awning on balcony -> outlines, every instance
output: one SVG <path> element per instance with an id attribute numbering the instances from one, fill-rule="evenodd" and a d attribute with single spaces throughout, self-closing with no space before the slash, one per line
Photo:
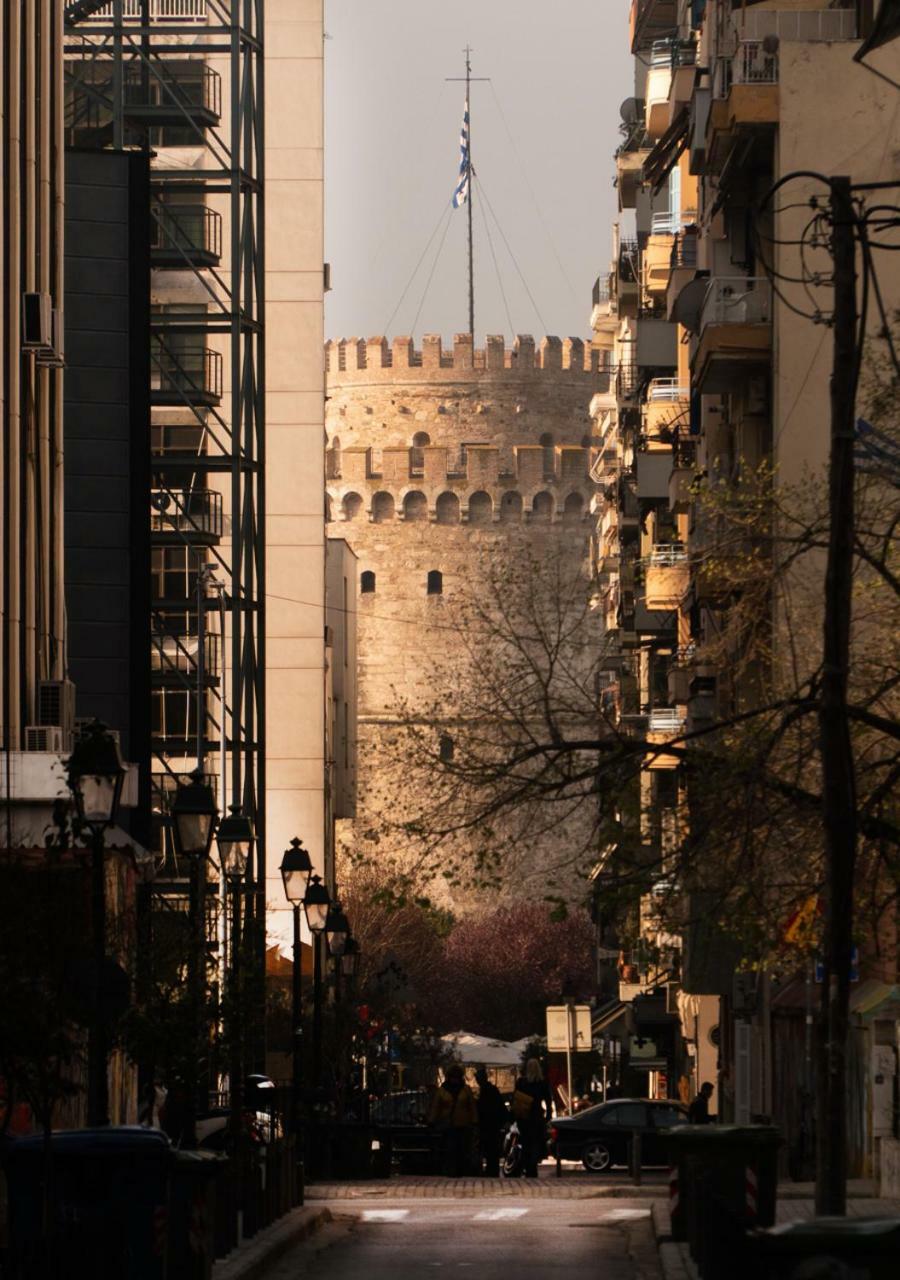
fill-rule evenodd
<path id="1" fill-rule="evenodd" d="M 643 168 L 645 181 L 652 185 L 654 195 L 659 191 L 687 144 L 689 129 L 689 115 L 687 106 L 683 106 L 679 111 L 675 119 L 668 129 L 654 146 L 645 160 Z"/>

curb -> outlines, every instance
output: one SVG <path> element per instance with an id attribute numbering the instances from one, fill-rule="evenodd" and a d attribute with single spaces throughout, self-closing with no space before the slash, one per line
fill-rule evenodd
<path id="1" fill-rule="evenodd" d="M 695 1280 L 696 1274 L 692 1264 L 681 1245 L 672 1239 L 670 1234 L 671 1226 L 667 1204 L 654 1203 L 651 1207 L 651 1224 L 659 1256 L 660 1265 L 664 1280 Z"/>
<path id="2" fill-rule="evenodd" d="M 227 1257 L 216 1262 L 212 1269 L 212 1280 L 258 1280 L 269 1266 L 280 1258 L 294 1246 L 313 1235 L 321 1227 L 333 1220 L 331 1212 L 326 1208 L 300 1207 L 292 1211 L 283 1218 L 241 1245 Z"/>

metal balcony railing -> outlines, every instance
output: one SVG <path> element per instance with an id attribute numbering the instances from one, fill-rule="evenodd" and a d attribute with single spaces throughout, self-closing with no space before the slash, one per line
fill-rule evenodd
<path id="1" fill-rule="evenodd" d="M 198 205 L 155 204 L 152 211 L 150 247 L 154 262 L 158 265 L 188 266 L 195 265 L 214 265 L 220 261 L 222 248 L 222 217 L 217 211 Z"/>
<path id="2" fill-rule="evenodd" d="M 674 38 L 668 38 L 654 41 L 651 47 L 651 58 L 650 65 L 654 68 L 676 68 L 696 65 L 697 45 L 694 39 L 682 40 Z"/>
<path id="3" fill-rule="evenodd" d="M 716 277 L 711 280 L 702 311 L 701 328 L 711 324 L 745 324 L 770 323 L 772 316 L 772 292 L 770 279 L 764 277 Z"/>
<path id="4" fill-rule="evenodd" d="M 696 463 L 696 440 L 688 439 L 676 433 L 672 443 L 673 461 L 673 467 L 677 469 L 689 469 L 694 467 Z"/>
<path id="5" fill-rule="evenodd" d="M 698 237 L 696 232 L 688 233 L 684 231 L 679 231 L 673 243 L 670 259 L 670 269 L 683 268 L 691 269 L 696 268 L 698 260 Z"/>
<path id="6" fill-rule="evenodd" d="M 207 16 L 207 0 L 149 0 L 149 14 L 151 21 L 206 22 Z M 131 22 L 140 22 L 142 15 L 142 0 L 122 0 L 123 20 Z M 114 16 L 114 8 L 111 2 L 81 21 L 88 22 L 111 22 Z"/>
<path id="7" fill-rule="evenodd" d="M 155 630 L 151 634 L 151 671 L 163 677 L 174 676 L 178 688 L 184 687 L 177 677 L 186 676 L 193 680 L 197 679 L 198 669 L 199 640 L 196 634 Z M 204 638 L 204 674 L 207 681 L 216 681 L 219 671 L 219 655 L 220 637 L 215 632 L 207 632 Z M 171 618 L 162 622 L 157 614 L 156 621 L 158 626 L 175 627 L 176 623 Z"/>
<path id="8" fill-rule="evenodd" d="M 129 62 L 124 69 L 124 98 L 126 110 L 152 121 L 164 118 L 184 122 L 199 115 L 215 121 L 221 118 L 222 98 L 221 75 L 209 66 L 198 66 L 196 62 L 161 61 L 156 59 L 151 71 L 138 62 Z"/>
<path id="9" fill-rule="evenodd" d="M 153 489 L 151 493 L 151 533 L 159 535 L 172 534 L 183 535 L 187 542 L 197 537 L 220 539 L 223 532 L 222 494 L 214 490 L 198 489 L 183 490 L 173 489 Z"/>
<path id="10" fill-rule="evenodd" d="M 667 402 L 678 402 L 688 399 L 690 392 L 687 386 L 680 384 L 677 377 L 660 377 L 650 380 L 647 391 L 647 400 L 652 403 Z"/>
<path id="11" fill-rule="evenodd" d="M 218 352 L 203 348 L 169 349 L 158 343 L 151 359 L 151 395 L 156 403 L 189 404 L 193 402 L 214 403 L 221 399 L 223 383 L 222 355 Z"/>
<path id="12" fill-rule="evenodd" d="M 768 35 L 777 35 L 780 39 L 791 42 L 809 42 L 851 40 L 858 38 L 858 26 L 856 5 L 844 8 L 824 8 L 810 11 L 748 10 L 741 14 L 741 33 L 744 39 L 761 40 Z"/>
<path id="13" fill-rule="evenodd" d="M 678 708 L 654 708 L 649 711 L 648 722 L 648 730 L 652 733 L 677 733 L 684 724 L 684 717 Z"/>
<path id="14" fill-rule="evenodd" d="M 608 302 L 610 296 L 608 276 L 604 276 L 598 278 L 594 283 L 592 293 L 592 302 L 595 307 Z"/>
<path id="15" fill-rule="evenodd" d="M 688 556 L 686 548 L 681 544 L 654 544 L 646 563 L 653 567 L 669 567 L 686 564 Z"/>
<path id="16" fill-rule="evenodd" d="M 634 395 L 638 388 L 640 381 L 640 371 L 636 361 L 629 361 L 618 365 L 616 372 L 616 393 L 619 398 L 625 398 Z"/>
<path id="17" fill-rule="evenodd" d="M 767 51 L 762 40 L 741 40 L 733 56 L 718 58 L 713 82 L 715 97 L 727 97 L 733 85 L 776 85 L 779 80 L 779 58 L 777 50 Z"/>

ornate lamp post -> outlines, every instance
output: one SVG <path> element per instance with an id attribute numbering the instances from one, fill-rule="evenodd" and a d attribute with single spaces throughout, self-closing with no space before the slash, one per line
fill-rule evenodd
<path id="1" fill-rule="evenodd" d="M 309 930 L 313 937 L 314 955 L 314 1005 L 313 1028 L 313 1064 L 314 1086 L 318 1087 L 321 1081 L 322 1031 L 322 935 L 326 928 L 331 901 L 326 887 L 318 875 L 313 875 L 304 898 L 304 906 Z"/>
<path id="2" fill-rule="evenodd" d="M 300 1097 L 302 1082 L 301 1050 L 302 1046 L 302 964 L 300 915 L 312 872 L 312 862 L 301 841 L 295 837 L 284 854 L 280 868 L 286 897 L 292 908 L 293 922 L 292 1011 L 292 1098 L 293 1126 L 295 1134 L 299 1133 L 300 1109 Z"/>
<path id="3" fill-rule="evenodd" d="M 83 729 L 76 742 L 69 763 L 69 780 L 80 824 L 90 830 L 91 864 L 91 899 L 93 962 L 93 1013 L 88 1042 L 88 1123 L 94 1127 L 109 1124 L 108 1107 L 107 1047 L 103 988 L 106 954 L 105 833 L 115 821 L 125 774 L 116 741 L 101 722 L 94 721 Z"/>
<path id="4" fill-rule="evenodd" d="M 188 951 L 188 985 L 192 1011 L 194 1043 L 188 1056 L 188 1077 L 186 1084 L 184 1143 L 189 1146 L 195 1145 L 200 1073 L 197 1062 L 206 1050 L 203 1044 L 203 1006 L 206 960 L 205 897 L 206 879 L 206 866 L 218 814 L 212 789 L 205 781 L 201 770 L 197 769 L 190 776 L 192 781 L 177 788 L 171 809 L 172 828 L 177 853 L 188 860 L 190 867 L 190 928 L 191 940 Z"/>

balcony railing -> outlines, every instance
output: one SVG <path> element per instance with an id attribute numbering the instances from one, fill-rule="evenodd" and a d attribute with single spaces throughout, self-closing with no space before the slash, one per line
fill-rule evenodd
<path id="1" fill-rule="evenodd" d="M 685 719 L 682 713 L 676 708 L 655 708 L 650 710 L 648 718 L 648 730 L 652 733 L 676 733 L 684 726 Z"/>
<path id="2" fill-rule="evenodd" d="M 153 260 L 158 265 L 186 266 L 199 265 L 214 265 L 220 261 L 222 246 L 222 219 L 219 213 L 203 206 L 191 205 L 158 204 L 153 207 L 150 244 Z"/>
<path id="3" fill-rule="evenodd" d="M 175 634 L 157 632 L 151 634 L 151 671 L 161 678 L 171 677 L 179 688 L 185 687 L 177 677 L 187 676 L 194 680 L 198 677 L 197 660 L 199 652 L 199 640 L 196 634 Z M 206 681 L 215 683 L 219 670 L 219 652 L 220 638 L 215 632 L 207 632 L 204 638 L 204 672 Z"/>
<path id="4" fill-rule="evenodd" d="M 604 276 L 598 278 L 594 283 L 592 293 L 592 301 L 594 307 L 608 302 L 610 297 L 608 276 Z"/>
<path id="5" fill-rule="evenodd" d="M 681 40 L 671 38 L 654 41 L 651 48 L 651 59 L 650 64 L 652 68 L 666 68 L 675 69 L 679 67 L 692 66 L 696 65 L 696 57 L 697 49 L 695 40 Z"/>
<path id="6" fill-rule="evenodd" d="M 670 567 L 687 563 L 688 554 L 686 548 L 681 544 L 654 544 L 650 554 L 646 561 L 648 565 L 655 567 Z"/>
<path id="7" fill-rule="evenodd" d="M 195 401 L 206 403 L 218 402 L 221 398 L 223 385 L 222 358 L 221 353 L 204 348 L 178 349 L 170 350 L 158 345 L 151 358 L 151 394 L 156 403 L 190 404 Z"/>
<path id="8" fill-rule="evenodd" d="M 696 440 L 686 438 L 676 433 L 672 442 L 673 462 L 673 467 L 677 469 L 692 469 L 696 464 Z"/>
<path id="9" fill-rule="evenodd" d="M 779 81 L 779 58 L 777 50 L 768 51 L 761 40 L 741 40 L 733 56 L 718 59 L 715 74 L 715 96 L 727 97 L 733 85 L 776 85 Z"/>
<path id="10" fill-rule="evenodd" d="M 648 402 L 678 402 L 688 399 L 690 393 L 687 386 L 680 384 L 677 377 L 659 377 L 651 380 L 648 386 L 647 397 Z"/>
<path id="11" fill-rule="evenodd" d="M 693 269 L 697 267 L 698 257 L 698 237 L 695 232 L 687 233 L 679 231 L 673 243 L 670 259 L 670 270 L 681 268 Z"/>
<path id="12" fill-rule="evenodd" d="M 619 398 L 631 397 L 636 391 L 640 382 L 640 371 L 636 361 L 629 361 L 625 363 L 620 363 L 616 371 L 616 393 Z"/>
<path id="13" fill-rule="evenodd" d="M 126 110 L 130 115 L 161 123 L 172 121 L 187 124 L 198 116 L 207 122 L 220 120 L 222 105 L 221 75 L 210 66 L 198 66 L 196 62 L 160 62 L 156 60 L 153 65 L 154 74 L 147 74 L 142 63 L 128 63 L 125 69 L 124 96 Z"/>
<path id="14" fill-rule="evenodd" d="M 704 303 L 700 328 L 710 324 L 751 324 L 770 323 L 772 316 L 772 296 L 771 283 L 767 277 L 717 277 L 712 280 Z"/>
<path id="15" fill-rule="evenodd" d="M 151 533 L 159 535 L 173 534 L 181 536 L 188 542 L 196 538 L 221 539 L 223 530 L 222 494 L 214 490 L 198 489 L 183 490 L 173 489 L 153 489 L 151 493 Z"/>
<path id="16" fill-rule="evenodd" d="M 846 8 L 826 8 L 808 11 L 786 11 L 767 9 L 749 10 L 741 14 L 741 34 L 746 39 L 761 40 L 768 35 L 777 35 L 780 39 L 791 42 L 808 42 L 852 40 L 857 38 L 858 28 L 856 6 Z"/>
<path id="17" fill-rule="evenodd" d="M 149 0 L 149 14 L 151 21 L 170 21 L 205 22 L 207 18 L 207 0 Z M 130 22 L 140 22 L 142 15 L 142 0 L 122 0 L 123 20 Z M 81 21 L 88 22 L 112 22 L 114 15 L 114 7 L 111 2 Z"/>

